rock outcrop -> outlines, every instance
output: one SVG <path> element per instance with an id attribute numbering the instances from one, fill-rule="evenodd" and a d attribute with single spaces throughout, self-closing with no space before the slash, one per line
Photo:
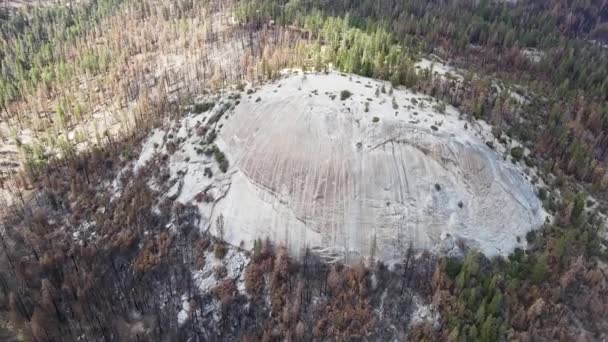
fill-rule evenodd
<path id="1" fill-rule="evenodd" d="M 373 257 L 388 261 L 400 258 L 410 243 L 416 248 L 433 250 L 458 245 L 458 239 L 488 255 L 505 254 L 525 242 L 525 233 L 543 224 L 545 214 L 532 186 L 519 167 L 485 144 L 492 137 L 486 125 L 467 123 L 455 108 L 443 106 L 431 98 L 402 89 L 389 90 L 390 86 L 375 80 L 331 73 L 325 74 L 291 75 L 247 94 L 213 99 L 213 109 L 204 113 L 187 115 L 178 125 L 176 152 L 170 155 L 171 181 L 177 184 L 170 195 L 183 203 L 195 200 L 202 191 L 213 201 L 199 201 L 203 228 L 218 234 L 217 223 L 221 215 L 223 237 L 232 244 L 250 246 L 256 238 L 267 238 L 286 244 L 295 254 L 308 246 L 328 257 Z M 203 137 L 195 132 L 198 126 L 218 134 L 215 143 L 230 163 L 226 173 L 222 172 L 211 153 L 201 153 Z M 152 144 L 168 144 L 157 131 L 145 145 L 138 165 L 142 165 L 151 155 Z M 440 244 L 447 237 L 451 242 Z"/>

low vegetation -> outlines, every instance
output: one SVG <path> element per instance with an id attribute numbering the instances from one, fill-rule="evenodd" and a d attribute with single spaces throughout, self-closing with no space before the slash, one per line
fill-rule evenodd
<path id="1" fill-rule="evenodd" d="M 352 93 L 350 91 L 346 90 L 342 90 L 340 93 L 340 97 L 341 101 L 344 101 L 352 96 Z"/>
<path id="2" fill-rule="evenodd" d="M 511 155 L 515 161 L 519 161 L 523 158 L 524 154 L 524 150 L 523 148 L 518 146 L 519 147 L 513 147 L 510 152 Z"/>

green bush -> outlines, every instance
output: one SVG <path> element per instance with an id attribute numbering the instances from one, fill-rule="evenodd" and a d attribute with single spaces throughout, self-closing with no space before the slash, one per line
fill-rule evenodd
<path id="1" fill-rule="evenodd" d="M 524 149 L 521 147 L 518 146 L 511 149 L 510 153 L 514 160 L 519 161 L 522 159 L 524 153 Z"/>
<path id="2" fill-rule="evenodd" d="M 222 152 L 216 147 L 214 153 L 215 158 L 218 163 L 220 163 L 224 161 L 225 159 L 225 154 Z"/>
<path id="3" fill-rule="evenodd" d="M 455 279 L 460 272 L 462 267 L 462 264 L 460 260 L 456 258 L 455 258 L 450 257 L 446 259 L 446 272 L 448 276 L 452 279 Z"/>
<path id="4" fill-rule="evenodd" d="M 211 109 L 215 106 L 215 103 L 211 102 L 205 102 L 203 103 L 197 103 L 195 104 L 193 109 L 194 113 L 199 114 L 207 111 Z"/>
<path id="5" fill-rule="evenodd" d="M 541 201 L 544 201 L 547 197 L 547 190 L 544 188 L 539 188 L 538 191 L 538 196 Z"/>
<path id="6" fill-rule="evenodd" d="M 219 163 L 219 168 L 223 173 L 227 172 L 228 168 L 229 168 L 229 164 L 228 160 L 223 160 L 223 161 Z"/>
<path id="7" fill-rule="evenodd" d="M 574 201 L 574 205 L 572 211 L 572 219 L 575 220 L 579 218 L 584 211 L 586 199 L 586 195 L 584 193 L 580 193 L 575 197 Z"/>
<path id="8" fill-rule="evenodd" d="M 534 283 L 538 284 L 545 280 L 548 274 L 547 256 L 543 254 L 537 258 L 534 262 L 532 266 L 531 273 L 531 279 Z"/>
<path id="9" fill-rule="evenodd" d="M 342 90 L 340 93 L 340 99 L 343 101 L 347 99 L 352 96 L 352 93 L 350 91 L 346 90 Z"/>
<path id="10" fill-rule="evenodd" d="M 207 135 L 206 140 L 207 144 L 210 144 L 214 142 L 217 136 L 217 132 L 213 128 Z"/>
<path id="11" fill-rule="evenodd" d="M 219 165 L 219 169 L 223 172 L 226 173 L 229 167 L 229 163 L 225 156 L 225 154 L 219 150 L 219 148 L 215 145 L 214 144 L 213 149 L 214 156 Z"/>

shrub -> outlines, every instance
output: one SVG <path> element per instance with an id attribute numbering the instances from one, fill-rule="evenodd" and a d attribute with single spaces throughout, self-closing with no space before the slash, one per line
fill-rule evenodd
<path id="1" fill-rule="evenodd" d="M 224 103 L 220 108 L 214 115 L 210 117 L 208 121 L 208 125 L 211 125 L 219 121 L 224 114 L 231 108 L 231 104 L 229 103 Z"/>
<path id="2" fill-rule="evenodd" d="M 524 152 L 524 149 L 521 147 L 517 146 L 517 147 L 512 148 L 510 152 L 514 160 L 519 161 L 520 161 L 523 156 Z"/>
<path id="3" fill-rule="evenodd" d="M 227 251 L 226 247 L 224 243 L 216 243 L 214 247 L 214 254 L 215 258 L 220 260 L 224 259 L 225 256 Z"/>
<path id="4" fill-rule="evenodd" d="M 431 125 L 431 129 L 434 131 L 438 131 L 438 127 L 434 125 Z"/>
<path id="5" fill-rule="evenodd" d="M 210 131 L 207 136 L 206 139 L 207 144 L 210 144 L 214 142 L 217 136 L 217 133 L 214 128 L 213 130 Z"/>
<path id="6" fill-rule="evenodd" d="M 204 171 L 204 175 L 210 178 L 213 176 L 213 173 L 210 167 L 205 167 Z"/>
<path id="7" fill-rule="evenodd" d="M 352 96 L 352 93 L 350 91 L 346 90 L 342 90 L 340 93 L 340 99 L 343 101 L 347 99 Z"/>
<path id="8" fill-rule="evenodd" d="M 534 283 L 538 284 L 546 279 L 548 273 L 548 269 L 547 256 L 543 254 L 535 260 L 536 261 L 532 264 L 531 273 L 531 279 Z"/>
<path id="9" fill-rule="evenodd" d="M 541 201 L 544 201 L 547 197 L 547 190 L 544 188 L 539 188 L 538 191 L 538 196 Z"/>
<path id="10" fill-rule="evenodd" d="M 166 146 L 167 153 L 171 155 L 175 153 L 176 152 L 178 147 L 176 143 L 172 141 L 171 141 L 167 143 Z"/>
<path id="11" fill-rule="evenodd" d="M 227 160 L 223 160 L 223 161 L 219 163 L 219 168 L 223 173 L 227 172 L 227 171 L 229 167 L 229 162 Z"/>
<path id="12" fill-rule="evenodd" d="M 217 162 L 219 163 L 223 162 L 226 158 L 225 159 L 225 154 L 219 150 L 220 149 L 216 147 L 218 146 L 214 146 L 214 156 Z"/>
<path id="13" fill-rule="evenodd" d="M 377 116 L 373 117 L 372 122 L 375 123 L 379 122 L 380 118 L 379 120 L 379 117 L 375 117 Z"/>
<path id="14" fill-rule="evenodd" d="M 205 102 L 203 103 L 196 103 L 193 108 L 194 113 L 195 113 L 199 114 L 207 111 L 211 109 L 215 106 L 215 103 L 211 102 Z"/>
<path id="15" fill-rule="evenodd" d="M 447 275 L 452 279 L 455 279 L 460 272 L 462 267 L 462 263 L 456 258 L 455 258 L 450 257 L 446 259 L 446 265 L 445 267 Z"/>
<path id="16" fill-rule="evenodd" d="M 575 197 L 574 202 L 574 204 L 572 210 L 572 218 L 574 219 L 578 219 L 584 211 L 585 206 L 586 198 L 585 194 L 581 193 L 580 193 Z"/>
<path id="17" fill-rule="evenodd" d="M 200 203 L 201 202 L 209 203 L 214 201 L 214 196 L 206 191 L 202 191 L 204 192 L 200 192 L 195 196 L 195 200 Z"/>
<path id="18" fill-rule="evenodd" d="M 437 191 L 440 191 L 441 189 L 441 188 L 440 184 L 436 183 L 434 186 Z"/>

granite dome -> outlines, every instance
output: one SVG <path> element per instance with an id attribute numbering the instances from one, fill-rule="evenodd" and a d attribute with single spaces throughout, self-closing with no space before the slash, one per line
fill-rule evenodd
<path id="1" fill-rule="evenodd" d="M 389 90 L 389 85 L 373 79 L 329 73 L 325 74 L 290 74 L 276 82 L 267 84 L 235 101 L 235 96 L 214 98 L 215 108 L 208 112 L 188 115 L 179 124 L 180 148 L 170 158 L 172 196 L 183 202 L 195 202 L 194 198 L 202 189 L 214 195 L 212 203 L 197 203 L 203 217 L 201 228 L 215 232 L 218 216 L 223 218 L 225 239 L 232 244 L 249 246 L 257 238 L 267 238 L 285 244 L 296 253 L 307 247 L 314 248 L 327 256 L 374 257 L 387 261 L 398 259 L 410 243 L 417 248 L 449 251 L 458 238 L 489 255 L 506 254 L 523 243 L 527 232 L 542 225 L 546 216 L 533 188 L 520 168 L 486 145 L 486 141 L 493 138 L 488 127 L 482 123 L 466 123 L 455 108 L 442 106 L 432 98 L 403 89 Z M 231 163 L 226 174 L 219 171 L 214 160 L 196 153 L 191 149 L 201 138 L 191 132 L 192 128 L 210 120 L 219 133 L 215 142 Z M 144 147 L 139 165 L 151 156 L 151 144 L 166 132 L 160 131 L 153 134 Z M 212 178 L 205 176 L 205 167 L 214 169 Z"/>

